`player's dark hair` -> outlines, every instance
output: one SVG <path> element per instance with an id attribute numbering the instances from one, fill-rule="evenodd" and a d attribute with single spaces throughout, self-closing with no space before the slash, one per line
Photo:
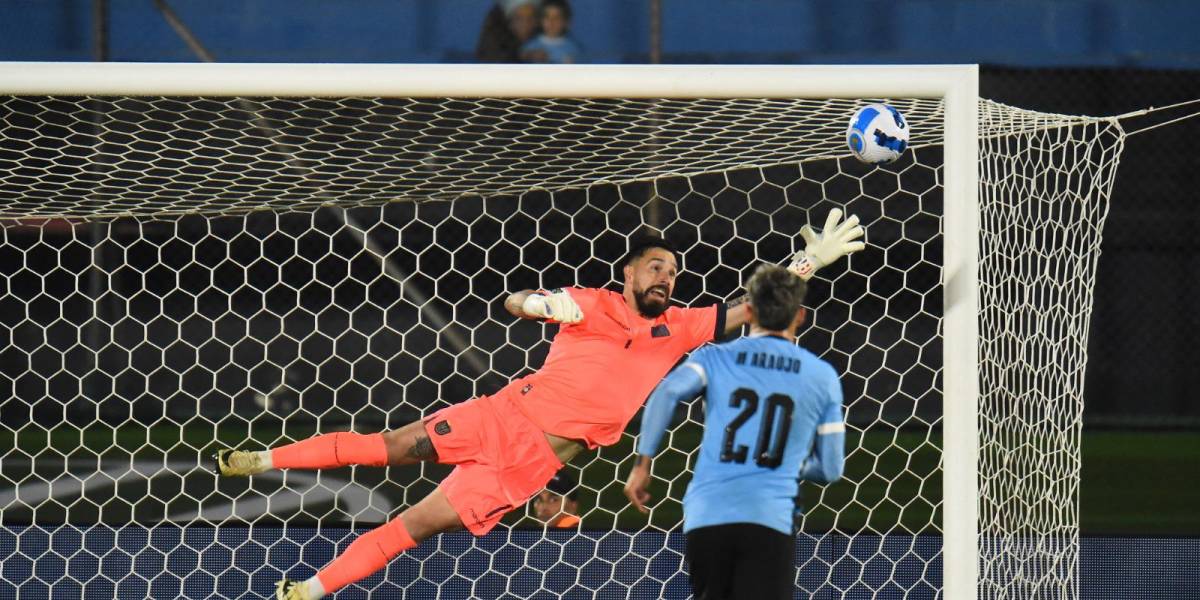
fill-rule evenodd
<path id="1" fill-rule="evenodd" d="M 545 0 L 542 5 L 541 10 L 543 15 L 547 8 L 556 7 L 560 9 L 563 14 L 564 19 L 568 21 L 572 20 L 572 11 L 569 3 L 565 0 Z"/>
<path id="2" fill-rule="evenodd" d="M 560 471 L 547 483 L 546 487 L 548 491 L 557 495 L 562 496 L 572 501 L 578 501 L 577 487 L 575 481 L 568 475 L 564 471 Z"/>
<path id="3" fill-rule="evenodd" d="M 759 326 L 767 330 L 780 331 L 788 329 L 801 307 L 807 291 L 807 283 L 783 267 L 776 265 L 764 264 L 757 268 L 747 284 L 751 304 L 757 317 Z"/>
<path id="4" fill-rule="evenodd" d="M 637 259 L 644 255 L 647 251 L 654 248 L 658 248 L 666 250 L 675 255 L 678 261 L 678 252 L 674 244 L 663 237 L 651 234 L 640 234 L 631 240 L 629 250 L 619 263 L 621 267 L 627 266 Z"/>

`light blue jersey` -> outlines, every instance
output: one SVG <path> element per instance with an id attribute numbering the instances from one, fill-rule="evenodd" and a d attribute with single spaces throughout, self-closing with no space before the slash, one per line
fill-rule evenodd
<path id="1" fill-rule="evenodd" d="M 555 64 L 575 64 L 585 62 L 581 46 L 571 36 L 565 36 L 554 38 L 542 34 L 526 43 L 521 49 L 521 55 L 539 50 L 544 51 L 546 55 L 544 62 Z"/>
<path id="2" fill-rule="evenodd" d="M 755 523 L 792 535 L 800 478 L 825 484 L 841 477 L 844 457 L 844 429 L 841 385 L 833 367 L 808 351 L 778 336 L 744 337 L 728 343 L 702 348 L 668 375 L 649 398 L 643 417 L 638 453 L 645 456 L 656 455 L 677 403 L 705 391 L 705 426 L 695 472 L 684 499 L 685 532 L 702 527 L 734 523 Z"/>

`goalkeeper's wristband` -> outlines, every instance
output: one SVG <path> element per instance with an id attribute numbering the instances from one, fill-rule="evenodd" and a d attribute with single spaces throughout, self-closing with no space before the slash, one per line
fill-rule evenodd
<path id="1" fill-rule="evenodd" d="M 808 281 L 815 273 L 820 266 L 814 258 L 806 255 L 803 251 L 799 251 L 787 269 L 795 275 L 805 281 Z"/>

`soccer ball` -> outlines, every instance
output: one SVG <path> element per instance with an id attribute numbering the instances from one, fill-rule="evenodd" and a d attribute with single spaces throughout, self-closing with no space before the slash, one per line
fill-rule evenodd
<path id="1" fill-rule="evenodd" d="M 893 107 L 879 102 L 861 107 L 851 118 L 847 131 L 847 143 L 852 153 L 863 162 L 871 164 L 879 164 L 893 162 L 902 155 L 907 147 L 909 138 L 909 129 L 902 115 Z"/>

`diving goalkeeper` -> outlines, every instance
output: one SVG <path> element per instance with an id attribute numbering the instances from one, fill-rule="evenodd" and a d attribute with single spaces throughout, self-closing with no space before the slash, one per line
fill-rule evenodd
<path id="1" fill-rule="evenodd" d="M 582 449 L 614 444 L 653 388 L 684 354 L 749 322 L 745 298 L 703 308 L 670 307 L 678 266 L 673 246 L 662 238 L 649 238 L 632 245 L 622 262 L 624 282 L 620 292 L 591 288 L 515 292 L 505 299 L 505 308 L 516 317 L 562 324 L 539 371 L 515 380 L 496 393 L 456 404 L 397 430 L 373 434 L 329 433 L 265 451 L 219 450 L 216 459 L 221 476 L 247 476 L 273 469 L 325 469 L 351 465 L 388 466 L 430 461 L 457 466 L 434 491 L 387 523 L 358 537 L 343 553 L 306 581 L 279 581 L 276 594 L 278 600 L 312 600 L 330 594 L 383 568 L 393 558 L 435 534 L 465 528 L 478 537 L 487 534 L 507 512 L 522 506 L 543 488 L 556 472 Z M 840 224 L 841 210 L 832 210 L 821 235 L 804 226 L 805 250 L 796 254 L 789 268 L 804 279 L 844 255 L 862 249 L 862 231 L 853 215 Z"/>

